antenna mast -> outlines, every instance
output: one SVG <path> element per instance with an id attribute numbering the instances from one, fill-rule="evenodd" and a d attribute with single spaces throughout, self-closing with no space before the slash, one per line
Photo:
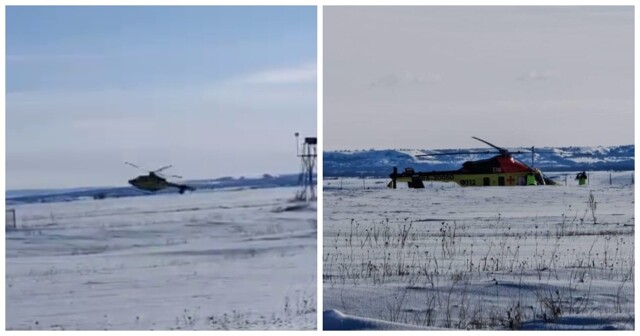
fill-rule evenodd
<path id="1" fill-rule="evenodd" d="M 534 163 L 535 147 L 533 146 L 531 147 L 532 155 L 532 168 L 536 167 L 535 166 Z"/>
<path id="2" fill-rule="evenodd" d="M 295 200 L 308 202 L 316 200 L 315 182 L 313 177 L 317 159 L 317 137 L 305 137 L 301 148 L 300 149 L 299 133 L 295 132 L 296 142 L 296 146 L 297 156 L 301 158 L 301 172 L 299 176 L 299 189 L 296 194 Z"/>

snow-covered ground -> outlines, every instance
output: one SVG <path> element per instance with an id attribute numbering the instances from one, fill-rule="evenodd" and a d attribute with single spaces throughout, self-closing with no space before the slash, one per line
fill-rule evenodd
<path id="1" fill-rule="evenodd" d="M 295 193 L 294 187 L 253 190 L 198 192 L 184 195 L 172 194 L 143 197 L 77 201 L 64 203 L 28 204 L 15 206 L 19 229 L 6 232 L 6 329 L 316 329 L 316 203 L 307 208 L 283 210 L 293 205 L 289 201 Z"/>
<path id="2" fill-rule="evenodd" d="M 354 179 L 324 180 L 323 263 L 324 329 L 450 328 L 464 329 L 634 329 L 634 189 L 630 172 L 613 173 L 610 186 L 609 172 L 591 172 L 589 186 L 579 187 L 571 175 L 566 186 L 462 188 L 452 183 L 429 183 L 426 189 L 386 189 L 387 180 L 368 180 Z"/>

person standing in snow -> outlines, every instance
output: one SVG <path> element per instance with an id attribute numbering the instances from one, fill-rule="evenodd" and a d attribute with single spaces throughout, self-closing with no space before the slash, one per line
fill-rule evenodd
<path id="1" fill-rule="evenodd" d="M 576 179 L 577 180 L 579 181 L 579 185 L 585 185 L 587 180 L 587 175 L 585 171 L 582 172 L 577 174 Z"/>

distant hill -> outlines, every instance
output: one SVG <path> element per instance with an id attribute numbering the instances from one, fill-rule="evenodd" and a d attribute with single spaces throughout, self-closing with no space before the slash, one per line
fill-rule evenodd
<path id="1" fill-rule="evenodd" d="M 154 193 L 142 191 L 130 186 L 124 187 L 97 187 L 65 189 L 42 189 L 20 190 L 10 190 L 6 191 L 6 204 L 34 203 L 49 202 L 58 202 L 71 201 L 79 199 L 96 199 L 122 197 L 145 196 L 157 194 L 177 193 L 177 188 L 168 188 Z M 217 179 L 184 181 L 184 183 L 194 187 L 198 190 L 215 189 L 229 190 L 240 188 L 249 188 L 253 189 L 295 186 L 299 185 L 299 174 L 295 174 L 273 175 L 265 174 L 260 177 L 222 177 Z"/>
<path id="2" fill-rule="evenodd" d="M 329 177 L 347 176 L 356 177 L 364 176 L 379 177 L 385 177 L 390 174 L 393 166 L 397 166 L 401 170 L 408 167 L 421 171 L 446 170 L 458 170 L 465 161 L 482 159 L 491 157 L 491 154 L 473 154 L 434 156 L 417 158 L 416 155 L 423 154 L 462 151 L 480 151 L 491 150 L 485 147 L 472 149 L 445 149 L 433 150 L 419 149 L 415 150 L 407 149 L 379 150 L 346 151 L 328 151 L 323 153 L 323 175 Z M 535 161 L 535 167 L 547 172 L 572 171 L 581 171 L 634 170 L 634 145 L 621 145 L 623 146 L 597 147 L 548 147 L 536 148 Z M 531 154 L 520 154 L 513 156 L 527 165 L 531 165 Z"/>
<path id="3" fill-rule="evenodd" d="M 77 192 L 87 191 L 99 189 L 108 189 L 111 187 L 90 187 L 86 188 L 80 188 L 58 189 L 28 189 L 12 190 L 8 190 L 5 194 L 6 198 L 12 198 L 25 197 L 39 195 L 48 195 L 63 194 Z"/>

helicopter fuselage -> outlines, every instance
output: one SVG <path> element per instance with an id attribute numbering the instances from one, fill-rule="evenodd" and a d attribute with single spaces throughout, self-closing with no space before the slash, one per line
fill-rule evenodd
<path id="1" fill-rule="evenodd" d="M 168 182 L 167 180 L 158 176 L 154 174 L 148 175 L 142 175 L 128 181 L 131 185 L 139 189 L 146 191 L 155 192 L 164 189 L 168 187 L 173 187 L 178 189 L 181 194 L 188 190 L 192 191 L 196 190 L 193 187 L 186 185 Z"/>
<path id="2" fill-rule="evenodd" d="M 398 173 L 397 168 L 393 167 L 393 172 L 390 176 L 392 180 L 387 186 L 395 189 L 398 182 L 406 182 L 410 188 L 424 188 L 424 181 L 455 182 L 461 186 L 511 186 L 534 185 L 556 185 L 554 181 L 544 176 L 540 170 L 531 167 L 513 158 L 512 154 L 522 154 L 522 152 L 511 152 L 507 149 L 499 147 L 485 140 L 475 137 L 471 137 L 494 148 L 500 154 L 487 159 L 464 162 L 461 169 L 453 171 L 416 172 L 411 168 L 406 168 L 404 172 Z M 487 154 L 483 152 L 463 151 L 454 153 L 435 153 L 430 155 Z M 534 155 L 534 147 L 532 147 L 532 163 Z M 419 156 L 430 156 L 427 154 Z"/>
<path id="3" fill-rule="evenodd" d="M 490 174 L 482 173 L 461 173 L 458 171 L 410 172 L 406 171 L 397 175 L 395 179 L 396 182 L 407 182 L 411 188 L 420 188 L 420 184 L 416 181 L 429 182 L 454 182 L 463 187 L 472 186 L 522 186 L 527 185 L 527 175 L 532 174 L 536 177 L 537 185 L 540 180 L 539 175 L 534 172 L 528 173 L 494 173 Z"/>
<path id="4" fill-rule="evenodd" d="M 556 184 L 552 180 L 545 178 L 539 170 L 530 167 L 521 162 L 516 160 L 509 156 L 498 155 L 492 158 L 483 160 L 465 162 L 460 170 L 446 171 L 417 172 L 409 167 L 399 174 L 394 166 L 394 171 L 390 176 L 392 180 L 388 186 L 395 189 L 397 182 L 408 183 L 409 188 L 424 188 L 424 181 L 437 182 L 454 182 L 464 187 L 473 186 L 521 186 L 528 185 L 527 177 L 531 175 L 535 178 L 535 185 Z"/>
<path id="5" fill-rule="evenodd" d="M 183 194 L 186 190 L 193 191 L 196 189 L 195 188 L 187 185 L 169 182 L 162 176 L 157 173 L 172 167 L 172 164 L 153 171 L 150 171 L 148 175 L 141 175 L 135 178 L 128 181 L 128 183 L 137 188 L 146 191 L 155 192 L 164 189 L 168 187 L 173 187 L 178 189 L 180 194 Z M 142 168 L 135 164 L 128 162 L 124 163 L 135 168 L 142 169 Z M 173 177 L 181 178 L 181 176 L 173 175 Z"/>
<path id="6" fill-rule="evenodd" d="M 153 192 L 158 191 L 164 189 L 169 186 L 169 183 L 164 179 L 156 176 L 142 175 L 128 181 L 131 185 L 139 189 Z"/>

